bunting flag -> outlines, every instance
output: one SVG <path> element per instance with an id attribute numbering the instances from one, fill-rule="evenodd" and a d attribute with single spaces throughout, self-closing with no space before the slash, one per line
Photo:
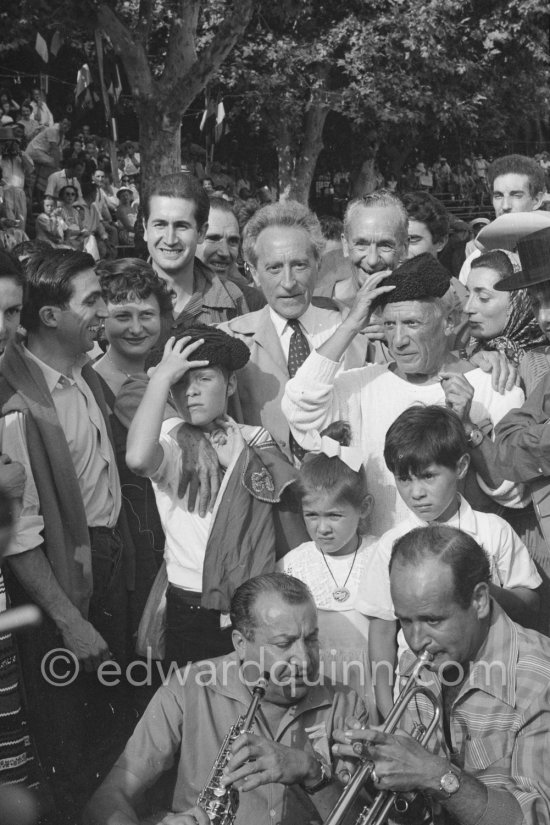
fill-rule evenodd
<path id="1" fill-rule="evenodd" d="M 206 125 L 207 120 L 213 116 L 217 114 L 217 108 L 215 102 L 211 100 L 209 100 L 206 105 L 206 107 L 202 115 L 200 126 L 200 131 L 203 131 Z"/>
<path id="2" fill-rule="evenodd" d="M 56 57 L 63 43 L 63 39 L 61 33 L 58 31 L 56 31 L 53 36 L 50 45 L 50 51 L 53 56 Z"/>
<path id="3" fill-rule="evenodd" d="M 115 76 L 114 81 L 114 98 L 117 103 L 122 92 L 122 84 L 118 65 L 115 62 L 114 72 Z"/>
<path id="4" fill-rule="evenodd" d="M 75 102 L 86 91 L 91 84 L 91 73 L 88 64 L 84 64 L 79 70 L 77 75 L 77 79 L 75 91 Z"/>
<path id="5" fill-rule="evenodd" d="M 219 101 L 217 108 L 215 130 L 215 143 L 219 142 L 223 134 L 224 128 L 223 124 L 225 117 L 225 110 L 224 106 L 223 101 Z"/>
<path id="6" fill-rule="evenodd" d="M 122 92 L 122 84 L 119 70 L 118 66 L 115 62 L 111 67 L 110 72 L 111 76 L 111 80 L 107 90 L 109 95 L 114 99 L 115 103 L 118 103 L 120 96 Z"/>
<path id="7" fill-rule="evenodd" d="M 105 77 L 104 52 L 103 45 L 102 33 L 100 29 L 96 29 L 94 35 L 98 65 L 99 79 L 99 83 L 105 114 L 106 120 L 110 122 L 111 116 L 111 108 L 108 91 L 106 86 Z"/>
<path id="8" fill-rule="evenodd" d="M 38 32 L 36 36 L 35 49 L 38 54 L 45 63 L 47 63 L 49 58 L 48 48 L 46 42 L 42 36 Z"/>

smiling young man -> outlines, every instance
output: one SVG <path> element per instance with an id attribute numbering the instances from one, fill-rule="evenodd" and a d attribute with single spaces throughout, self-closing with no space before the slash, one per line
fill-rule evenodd
<path id="1" fill-rule="evenodd" d="M 203 243 L 207 231 L 210 205 L 207 194 L 197 179 L 185 172 L 159 178 L 153 182 L 143 198 L 144 224 L 144 235 L 153 267 L 159 276 L 166 280 L 170 288 L 174 293 L 173 322 L 169 328 L 164 330 L 155 351 L 157 362 L 169 336 L 181 334 L 182 330 L 193 323 L 217 324 L 248 312 L 248 307 L 240 289 L 229 281 L 221 281 L 216 272 L 205 266 L 196 256 L 197 244 Z"/>
<path id="2" fill-rule="evenodd" d="M 126 584 L 123 574 L 123 544 L 117 527 L 121 506 L 120 484 L 100 387 L 88 357 L 107 312 L 91 256 L 78 252 L 53 250 L 36 256 L 27 262 L 22 322 L 27 332 L 26 341 L 9 340 L 1 363 L 0 398 L 3 418 L 2 451 L 21 462 L 27 473 L 17 533 L 9 554 L 9 565 L 23 588 L 16 598 L 37 603 L 45 613 L 41 629 L 20 642 L 31 724 L 45 769 L 50 774 L 62 805 L 71 810 L 75 765 L 82 766 L 85 775 L 89 763 L 85 749 L 93 737 L 86 731 L 87 713 L 98 712 L 95 734 L 100 735 L 102 712 L 108 710 L 107 696 L 101 709 L 96 703 L 98 686 L 78 680 L 61 692 L 40 675 L 40 661 L 54 648 L 65 647 L 84 670 L 93 671 L 112 653 L 120 663 L 125 658 Z M 115 710 L 108 713 L 114 725 Z M 115 704 L 114 692 L 108 699 Z"/>
<path id="3" fill-rule="evenodd" d="M 373 763 L 377 789 L 397 792 L 418 791 L 431 811 L 432 822 L 462 825 L 491 825 L 495 823 L 535 825 L 550 821 L 550 785 L 546 758 L 550 728 L 550 643 L 547 637 L 513 623 L 489 594 L 490 564 L 485 552 L 472 537 L 448 525 L 435 524 L 412 530 L 394 544 L 390 562 L 391 596 L 410 651 L 402 656 L 399 671 L 404 679 L 414 659 L 426 650 L 434 659 L 420 679 L 440 704 L 442 718 L 426 748 L 408 736 L 390 734 L 348 723 L 348 733 L 336 732 L 338 754 L 352 755 L 350 740 L 360 740 Z M 433 714 L 431 703 L 418 697 L 407 706 L 399 727 L 409 733 L 414 723 L 428 724 Z"/>

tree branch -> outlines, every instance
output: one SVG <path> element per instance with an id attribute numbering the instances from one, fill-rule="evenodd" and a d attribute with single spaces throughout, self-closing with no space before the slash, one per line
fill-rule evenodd
<path id="1" fill-rule="evenodd" d="M 97 11 L 98 25 L 110 39 L 115 51 L 122 61 L 132 90 L 132 95 L 137 98 L 151 98 L 155 95 L 154 83 L 144 46 L 141 42 L 134 40 L 130 31 L 108 5 L 102 2 Z"/>
<path id="2" fill-rule="evenodd" d="M 250 22 L 254 9 L 255 4 L 254 0 L 235 0 L 232 8 L 219 28 L 213 40 L 200 56 L 191 63 L 184 76 L 179 65 L 177 74 L 170 76 L 164 71 L 162 81 L 165 91 L 170 93 L 170 107 L 172 111 L 182 113 L 202 90 L 227 56 Z"/>
<path id="3" fill-rule="evenodd" d="M 154 0 L 140 0 L 139 4 L 138 21 L 136 27 L 136 32 L 137 38 L 146 50 L 151 30 L 152 22 L 153 4 Z"/>
<path id="4" fill-rule="evenodd" d="M 200 0 L 181 0 L 180 7 L 180 13 L 175 16 L 171 26 L 166 60 L 162 78 L 175 80 L 177 78 L 183 80 L 197 60 L 195 42 L 200 6 Z"/>

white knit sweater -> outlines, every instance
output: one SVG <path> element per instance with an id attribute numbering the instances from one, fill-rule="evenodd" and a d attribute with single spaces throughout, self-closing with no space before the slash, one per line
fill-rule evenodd
<path id="1" fill-rule="evenodd" d="M 374 508 L 368 530 L 377 537 L 406 518 L 409 512 L 396 490 L 393 476 L 386 467 L 383 455 L 385 436 L 390 425 L 404 410 L 415 403 L 430 404 L 445 404 L 445 395 L 439 382 L 426 385 L 412 384 L 397 376 L 385 365 L 369 365 L 337 374 L 339 365 L 314 350 L 287 385 L 282 403 L 282 409 L 298 442 L 307 448 L 311 432 L 322 430 L 332 422 L 339 419 L 348 421 L 352 430 L 352 445 L 361 451 L 366 471 L 368 491 L 374 498 Z M 491 375 L 474 368 L 464 375 L 474 388 L 474 396 L 470 413 L 472 421 L 479 424 L 488 419 L 495 425 L 509 410 L 521 406 L 524 399 L 522 390 L 516 387 L 502 396 L 491 388 Z M 496 490 L 489 490 L 478 476 L 479 485 L 497 502 L 510 506 L 525 505 L 528 500 L 521 485 L 505 482 Z"/>

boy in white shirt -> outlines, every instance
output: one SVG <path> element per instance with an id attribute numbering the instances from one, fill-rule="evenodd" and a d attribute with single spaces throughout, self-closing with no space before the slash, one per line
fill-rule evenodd
<path id="1" fill-rule="evenodd" d="M 228 399 L 236 387 L 235 371 L 245 365 L 251 353 L 243 342 L 213 327 L 198 324 L 177 340 L 172 338 L 167 342 L 162 359 L 152 375 L 128 433 L 126 460 L 130 469 L 151 479 L 162 524 L 166 535 L 165 558 L 168 587 L 166 597 L 166 661 L 180 666 L 190 661 L 223 655 L 233 649 L 229 622 L 224 621 L 234 589 L 250 577 L 275 570 L 275 547 L 283 553 L 295 544 L 285 544 L 285 537 L 290 541 L 300 515 L 285 512 L 284 492 L 297 473 L 282 455 L 264 428 L 237 425 L 226 413 Z M 187 496 L 179 499 L 178 488 L 181 471 L 181 451 L 174 434 L 182 419 L 202 430 L 212 443 L 225 474 L 213 510 L 203 517 L 187 509 Z M 182 417 L 164 420 L 166 404 L 170 395 Z M 296 531 L 295 543 L 303 541 L 304 527 Z"/>
<path id="2" fill-rule="evenodd" d="M 397 624 L 390 592 L 388 565 L 394 541 L 412 529 L 433 522 L 445 523 L 471 535 L 486 550 L 491 566 L 490 593 L 514 620 L 524 624 L 534 621 L 539 602 L 536 591 L 542 581 L 525 546 L 507 522 L 498 516 L 473 510 L 459 492 L 460 483 L 465 477 L 470 461 L 465 431 L 459 418 L 452 410 L 436 405 L 410 407 L 397 418 L 387 432 L 384 453 L 386 465 L 393 474 L 399 494 L 411 512 L 410 517 L 385 533 L 371 550 L 368 566 L 363 575 L 355 608 L 371 618 L 369 630 L 369 654 L 377 704 L 382 715 L 386 716 L 393 703 L 391 686 L 396 662 L 396 634 Z M 399 634 L 399 654 L 407 648 Z"/>

